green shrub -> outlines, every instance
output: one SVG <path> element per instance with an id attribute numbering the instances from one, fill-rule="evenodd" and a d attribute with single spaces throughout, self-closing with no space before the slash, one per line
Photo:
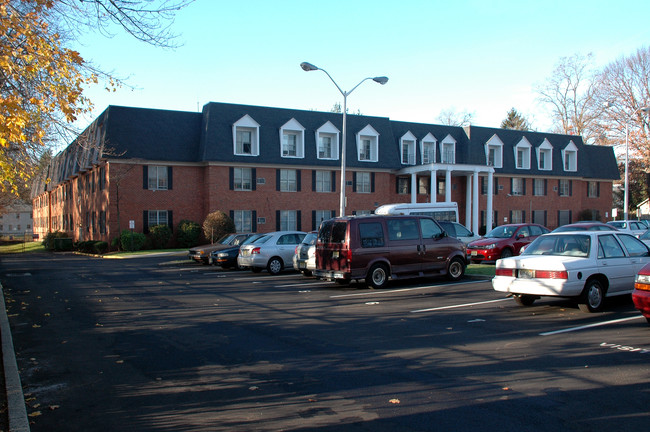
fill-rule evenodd
<path id="1" fill-rule="evenodd" d="M 142 249 L 147 239 L 147 238 L 143 233 L 133 232 L 127 230 L 123 230 L 120 237 L 121 249 L 125 251 L 137 251 Z"/>
<path id="2" fill-rule="evenodd" d="M 166 225 L 154 225 L 149 228 L 149 232 L 148 236 L 154 249 L 162 249 L 168 246 L 170 240 L 172 236 L 171 229 Z"/>
<path id="3" fill-rule="evenodd" d="M 107 252 L 108 250 L 108 243 L 104 241 L 95 241 L 93 246 L 95 253 L 99 254 L 103 254 Z"/>
<path id="4" fill-rule="evenodd" d="M 56 245 L 55 244 L 55 239 L 60 238 L 66 238 L 68 237 L 67 233 L 59 231 L 55 231 L 53 232 L 48 232 L 45 236 L 42 242 L 42 245 L 48 250 L 55 250 Z"/>
<path id="5" fill-rule="evenodd" d="M 187 220 L 181 220 L 177 227 L 176 234 L 176 238 L 178 246 L 184 248 L 189 248 L 197 245 L 201 231 L 201 228 L 199 224 L 195 222 Z"/>

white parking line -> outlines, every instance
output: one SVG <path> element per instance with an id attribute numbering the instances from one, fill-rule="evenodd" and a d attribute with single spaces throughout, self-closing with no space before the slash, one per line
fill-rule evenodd
<path id="1" fill-rule="evenodd" d="M 539 336 L 545 336 L 558 334 L 576 331 L 596 327 L 623 322 L 643 318 L 643 315 L 636 316 L 614 320 L 601 322 L 597 323 L 564 329 L 555 331 L 540 333 Z"/>
<path id="2" fill-rule="evenodd" d="M 323 285 L 323 284 L 322 280 L 321 282 L 297 283 L 280 285 L 276 285 L 273 287 L 280 288 L 290 287 L 301 286 L 308 286 L 319 285 Z"/>
<path id="3" fill-rule="evenodd" d="M 404 292 L 416 290 L 427 289 L 442 287 L 459 285 L 466 284 L 481 283 L 486 281 L 467 281 L 463 282 L 459 282 L 450 284 L 444 284 L 434 285 L 419 287 L 408 288 L 389 290 L 377 290 L 365 291 L 361 293 L 333 295 L 329 298 L 343 298 L 347 297 L 370 296 L 374 296 L 382 294 L 394 293 L 399 292 Z"/>
<path id="4" fill-rule="evenodd" d="M 492 303 L 511 300 L 510 298 L 503 298 L 501 299 L 491 300 L 487 301 L 463 304 L 446 306 L 433 308 L 414 310 L 410 313 L 417 313 L 434 311 L 451 309 L 458 308 L 467 307 Z"/>

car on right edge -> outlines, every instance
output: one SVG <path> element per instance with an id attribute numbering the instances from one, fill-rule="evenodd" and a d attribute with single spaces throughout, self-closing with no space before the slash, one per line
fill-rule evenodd
<path id="1" fill-rule="evenodd" d="M 650 325 L 650 264 L 646 264 L 637 274 L 634 286 L 634 290 L 632 293 L 632 298 L 635 306 L 642 314 Z"/>
<path id="2" fill-rule="evenodd" d="M 540 237 L 531 243 L 520 256 L 498 260 L 495 269 L 495 276 L 492 280 L 493 289 L 513 297 L 517 303 L 523 306 L 530 306 L 536 300 L 543 296 L 563 297 L 576 299 L 581 310 L 588 313 L 601 310 L 605 297 L 628 294 L 632 292 L 636 275 L 646 264 L 650 263 L 650 248 L 631 234 L 614 231 L 583 231 L 581 232 L 551 233 Z"/>

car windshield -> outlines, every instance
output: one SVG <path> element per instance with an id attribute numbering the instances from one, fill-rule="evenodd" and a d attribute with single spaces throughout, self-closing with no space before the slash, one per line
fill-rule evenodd
<path id="1" fill-rule="evenodd" d="M 542 236 L 533 241 L 525 250 L 521 255 L 550 255 L 580 257 L 588 257 L 590 249 L 591 241 L 590 236 L 581 234 L 567 234 L 565 235 L 554 235 Z"/>
<path id="2" fill-rule="evenodd" d="M 235 234 L 227 234 L 220 238 L 217 242 L 217 243 L 229 245 L 232 241 L 236 236 Z"/>
<path id="3" fill-rule="evenodd" d="M 254 242 L 258 239 L 262 237 L 264 235 L 253 235 L 249 237 L 242 242 L 241 245 L 249 244 Z"/>
<path id="4" fill-rule="evenodd" d="M 639 239 L 644 240 L 650 240 L 650 230 L 646 230 L 639 238 Z"/>
<path id="5" fill-rule="evenodd" d="M 315 244 L 317 238 L 317 234 L 315 233 L 308 233 L 304 238 L 302 242 L 304 244 L 311 245 Z"/>
<path id="6" fill-rule="evenodd" d="M 491 231 L 484 237 L 488 238 L 509 238 L 513 236 L 517 228 L 516 226 L 501 226 L 495 228 Z"/>
<path id="7" fill-rule="evenodd" d="M 265 235 L 261 237 L 260 237 L 252 242 L 254 244 L 258 245 L 266 243 L 271 237 L 270 235 Z"/>

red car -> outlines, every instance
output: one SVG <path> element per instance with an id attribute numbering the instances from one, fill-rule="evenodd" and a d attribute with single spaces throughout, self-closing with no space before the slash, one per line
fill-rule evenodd
<path id="1" fill-rule="evenodd" d="M 470 242 L 467 246 L 467 259 L 473 263 L 489 262 L 519 254 L 522 247 L 527 245 L 539 236 L 551 232 L 543 225 L 523 223 L 521 224 L 509 224 L 496 227 L 481 239 Z"/>
<path id="2" fill-rule="evenodd" d="M 636 277 L 634 289 L 632 297 L 635 307 L 640 310 L 642 314 L 650 324 L 650 264 L 646 264 L 639 272 Z"/>

